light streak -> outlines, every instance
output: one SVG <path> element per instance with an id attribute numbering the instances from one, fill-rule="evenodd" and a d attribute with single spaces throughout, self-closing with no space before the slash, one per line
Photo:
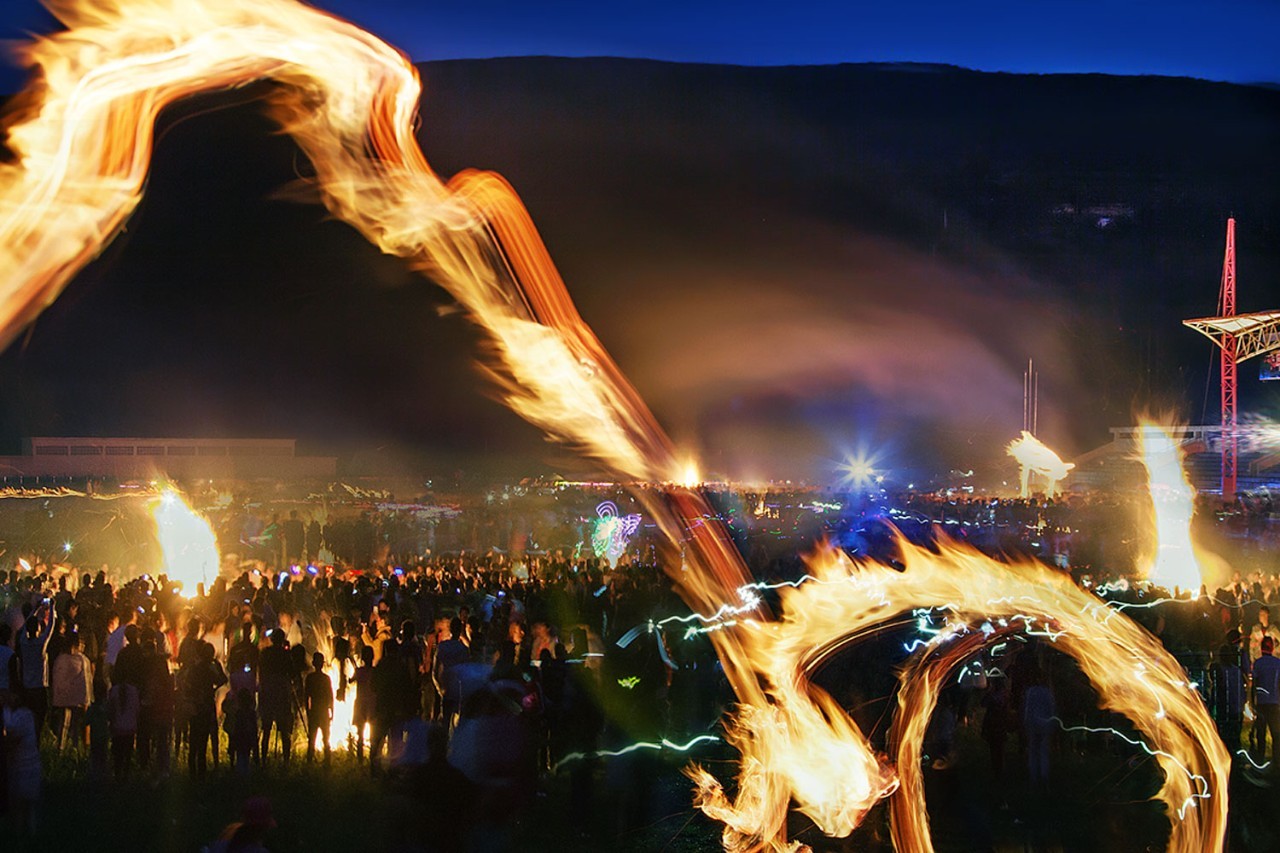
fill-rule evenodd
<path id="1" fill-rule="evenodd" d="M 1208 780 L 1204 776 L 1194 773 L 1183 765 L 1177 757 L 1161 750 L 1151 748 L 1144 740 L 1130 737 L 1121 731 L 1109 727 L 1067 726 L 1060 718 L 1053 718 L 1064 732 L 1081 732 L 1097 734 L 1108 734 L 1119 738 L 1132 745 L 1139 747 L 1151 757 L 1162 758 L 1180 768 L 1186 775 L 1189 781 L 1194 782 L 1199 790 L 1187 798 L 1177 809 L 1179 820 L 1185 820 L 1186 811 L 1196 806 L 1195 801 L 1199 799 L 1209 799 L 1212 795 Z"/>
<path id="2" fill-rule="evenodd" d="M 1263 770 L 1271 766 L 1272 761 L 1267 761 L 1259 765 L 1245 749 L 1237 750 L 1236 754 L 1245 758 L 1254 769 Z"/>
<path id="3" fill-rule="evenodd" d="M 642 741 L 634 743 L 618 750 L 601 750 L 589 752 L 577 752 L 566 755 L 555 764 L 552 770 L 553 773 L 559 772 L 560 768 L 566 764 L 589 758 L 617 757 L 641 750 L 652 750 L 659 751 L 665 749 L 683 753 L 689 751 L 699 744 L 723 741 L 720 737 L 712 735 L 699 735 L 684 743 L 677 743 L 665 738 L 657 742 Z"/>
<path id="4" fill-rule="evenodd" d="M 593 523 L 591 542 L 594 554 L 607 559 L 611 567 L 616 567 L 618 561 L 625 551 L 630 539 L 639 527 L 642 519 L 639 514 L 619 515 L 617 505 L 611 501 L 604 501 L 596 507 L 597 518 Z"/>

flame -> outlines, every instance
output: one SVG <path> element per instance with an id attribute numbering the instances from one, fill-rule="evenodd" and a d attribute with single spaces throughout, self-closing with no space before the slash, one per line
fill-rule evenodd
<path id="1" fill-rule="evenodd" d="M 1140 419 L 1137 435 L 1137 452 L 1146 471 L 1154 521 L 1152 530 L 1153 542 L 1145 562 L 1145 573 L 1149 580 L 1171 589 L 1188 590 L 1197 597 L 1208 569 L 1225 578 L 1229 573 L 1222 558 L 1199 547 L 1192 541 L 1191 526 L 1195 508 L 1195 490 L 1183 468 L 1184 452 L 1172 427 Z"/>
<path id="2" fill-rule="evenodd" d="M 684 462 L 675 481 L 676 484 L 687 489 L 696 489 L 702 482 L 702 476 L 697 461 L 691 458 Z"/>
<path id="3" fill-rule="evenodd" d="M 336 695 L 340 679 L 340 665 L 348 665 L 348 676 L 352 675 L 349 663 L 341 664 L 330 659 L 325 669 L 335 690 L 333 713 L 328 740 L 331 750 L 338 751 L 346 750 L 354 741 L 358 733 L 354 720 L 355 700 L 355 684 L 349 681 L 345 693 L 341 699 Z M 364 734 L 366 743 L 371 739 L 367 723 Z"/>
<path id="4" fill-rule="evenodd" d="M 69 30 L 34 42 L 24 56 L 43 71 L 7 130 L 16 161 L 0 166 L 0 342 L 10 341 L 121 228 L 140 198 L 151 154 L 154 121 L 163 107 L 189 94 L 273 79 L 272 113 L 310 159 L 324 204 L 387 253 L 397 255 L 447 289 L 493 340 L 492 372 L 510 406 L 556 441 L 575 447 L 625 480 L 687 483 L 670 440 L 577 312 L 524 206 L 503 178 L 469 171 L 443 182 L 429 167 L 414 137 L 420 86 L 415 68 L 396 50 L 350 24 L 290 0 L 60 0 L 51 7 Z M 1008 629 L 1044 631 L 1081 662 L 1107 706 L 1130 717 L 1148 738 L 1167 777 L 1159 795 L 1175 812 L 1169 850 L 1221 850 L 1226 810 L 1226 756 L 1209 719 L 1170 656 L 1136 625 L 1038 565 L 1007 566 L 951 545 L 933 555 L 905 547 L 906 572 L 824 553 L 813 566 L 818 580 L 784 592 L 782 618 L 774 619 L 759 597 L 745 592 L 751 579 L 729 537 L 700 493 L 674 484 L 664 492 L 639 488 L 636 494 L 669 542 L 682 545 L 687 571 L 672 574 L 682 596 L 706 624 L 740 705 L 728 734 L 742 754 L 737 798 L 731 802 L 706 770 L 692 768 L 702 809 L 726 823 L 724 841 L 730 849 L 787 848 L 786 817 L 791 802 L 830 835 L 848 834 L 876 801 L 893 794 L 895 845 L 901 850 L 931 850 L 919 781 L 919 742 L 942 678 L 956 666 L 955 652 L 981 642 L 964 627 L 978 617 L 1003 619 Z M 875 754 L 855 723 L 808 679 L 825 658 L 884 620 L 917 607 L 950 607 L 954 644 L 930 641 L 906 671 L 893 732 L 897 770 Z M 1054 456 L 1037 469 L 1056 482 L 1070 469 Z M 351 730 L 335 708 L 335 741 Z"/>
<path id="5" fill-rule="evenodd" d="M 151 513 L 157 528 L 157 537 L 163 553 L 163 571 L 170 580 L 181 584 L 185 595 L 194 595 L 199 584 L 208 584 L 217 577 L 220 569 L 220 560 L 215 535 L 207 519 L 192 509 L 180 492 L 171 487 L 165 489 L 151 507 Z"/>
<path id="6" fill-rule="evenodd" d="M 692 770 L 704 811 L 725 822 L 724 844 L 730 850 L 786 849 L 784 820 L 790 800 L 827 835 L 846 836 L 878 798 L 890 796 L 896 850 L 932 851 L 921 773 L 921 744 L 941 688 L 971 654 L 1016 633 L 1037 634 L 1075 658 L 1096 687 L 1104 707 L 1128 717 L 1143 734 L 1166 777 L 1157 797 L 1167 804 L 1172 820 L 1171 851 L 1220 850 L 1226 816 L 1225 795 L 1230 758 L 1181 667 L 1157 639 L 1074 584 L 1070 577 L 1033 562 L 1002 564 L 964 546 L 944 542 L 937 554 L 901 541 L 903 572 L 875 562 L 856 562 L 828 547 L 810 559 L 810 580 L 780 588 L 782 615 L 777 621 L 746 620 L 744 645 L 766 686 L 767 703 L 742 707 L 726 736 L 744 752 L 737 798 L 730 802 L 716 779 L 701 769 Z M 898 709 L 890 733 L 893 767 L 873 753 L 865 738 L 832 699 L 811 684 L 810 676 L 841 649 L 922 607 L 945 613 L 946 625 L 921 642 L 902 675 Z"/>
<path id="7" fill-rule="evenodd" d="M 326 659 L 324 670 L 329 677 L 334 693 L 333 713 L 328 738 L 328 745 L 332 751 L 345 751 L 353 744 L 358 732 L 354 719 L 356 687 L 351 678 L 354 674 L 354 666 L 350 660 L 339 661 L 333 656 L 334 642 L 330 618 L 327 613 L 322 613 L 314 624 L 316 648 Z M 347 678 L 345 693 L 339 698 L 339 688 L 342 683 L 343 667 Z M 370 741 L 370 733 L 366 724 L 365 741 Z"/>
<path id="8" fill-rule="evenodd" d="M 1023 429 L 1020 437 L 1009 444 L 1007 448 L 1008 455 L 1014 457 L 1020 465 L 1020 495 L 1024 498 L 1029 497 L 1030 474 L 1034 473 L 1047 478 L 1046 495 L 1052 498 L 1056 493 L 1058 485 L 1075 466 L 1074 463 L 1064 463 L 1058 455 L 1029 432 Z"/>

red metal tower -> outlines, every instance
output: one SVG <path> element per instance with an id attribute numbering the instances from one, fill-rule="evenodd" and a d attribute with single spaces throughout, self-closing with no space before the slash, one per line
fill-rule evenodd
<path id="1" fill-rule="evenodd" d="M 1238 452 L 1237 417 L 1237 341 L 1234 333 L 1224 333 L 1219 341 L 1220 357 L 1222 476 L 1222 495 L 1224 500 L 1231 501 L 1236 493 Z M 1219 298 L 1219 317 L 1232 317 L 1236 315 L 1235 287 L 1236 283 L 1235 262 L 1235 218 L 1229 218 L 1227 222 L 1226 244 Z"/>
<path id="2" fill-rule="evenodd" d="M 1235 219 L 1228 218 L 1226 244 L 1218 306 L 1219 316 L 1182 321 L 1184 325 L 1201 332 L 1220 348 L 1222 477 L 1222 494 L 1225 501 L 1233 501 L 1236 491 L 1239 435 L 1237 417 L 1237 366 L 1254 357 L 1280 352 L 1280 310 L 1245 314 L 1236 314 Z M 1271 378 L 1264 373 L 1263 378 Z"/>

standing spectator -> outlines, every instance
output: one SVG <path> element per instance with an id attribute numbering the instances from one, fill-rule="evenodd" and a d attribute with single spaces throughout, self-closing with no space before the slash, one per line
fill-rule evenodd
<path id="1" fill-rule="evenodd" d="M 363 637 L 364 645 L 373 649 L 374 657 L 372 665 L 376 666 L 381 663 L 384 645 L 392 638 L 391 628 L 389 620 L 389 603 L 384 600 L 371 612 L 369 622 L 364 626 Z"/>
<path id="2" fill-rule="evenodd" d="M 323 670 L 325 661 L 322 653 L 316 652 L 313 656 L 312 663 L 313 671 L 306 676 L 304 687 L 304 699 L 306 708 L 307 728 L 307 761 L 313 761 L 315 756 L 315 741 L 317 734 L 321 735 L 326 763 L 331 759 L 330 731 L 333 715 L 334 694 L 330 678 Z"/>
<path id="3" fill-rule="evenodd" d="M 133 607 L 123 607 L 119 615 L 117 626 L 109 631 L 105 645 L 106 676 L 114 683 L 116 678 L 114 671 L 120 652 L 131 642 L 136 642 L 136 627 L 133 635 L 134 639 L 130 639 L 128 628 L 136 625 L 138 613 Z"/>
<path id="4" fill-rule="evenodd" d="M 111 752 L 113 771 L 117 779 L 122 778 L 128 773 L 138 730 L 139 712 L 139 691 L 135 684 L 123 681 L 112 684 L 108 697 L 108 715 L 111 738 Z"/>
<path id="5" fill-rule="evenodd" d="M 231 648 L 228 654 L 228 674 L 231 690 L 234 694 L 243 688 L 255 692 L 257 687 L 260 658 L 260 649 L 253 639 L 253 632 L 248 628 L 246 622 L 246 627 L 242 630 L 240 639 Z"/>
<path id="6" fill-rule="evenodd" d="M 371 732 L 376 702 L 375 688 L 373 682 L 374 665 L 373 667 L 374 650 L 366 645 L 361 651 L 361 665 L 356 670 L 353 676 L 355 695 L 353 714 L 353 720 L 356 730 L 356 749 L 358 758 L 362 760 L 367 729 Z"/>
<path id="7" fill-rule="evenodd" d="M 1245 695 L 1244 685 L 1245 681 L 1241 665 L 1241 644 L 1242 636 L 1239 630 L 1233 629 L 1228 633 L 1225 641 L 1217 651 L 1215 660 L 1210 669 L 1210 681 L 1213 717 L 1220 736 L 1230 752 L 1235 753 L 1240 747 L 1243 707 Z"/>
<path id="8" fill-rule="evenodd" d="M 336 696 L 338 701 L 345 701 L 348 676 L 347 667 L 351 657 L 351 640 L 346 634 L 346 624 L 344 619 L 338 615 L 331 618 L 332 642 L 332 655 L 338 671 L 338 683 L 336 687 Z"/>
<path id="9" fill-rule="evenodd" d="M 73 632 L 70 636 L 68 650 L 54 660 L 52 670 L 52 703 L 55 710 L 53 722 L 57 736 L 57 743 L 60 751 L 65 748 L 69 735 L 76 748 L 83 745 L 85 732 L 84 715 L 92 696 L 92 666 L 82 652 L 79 636 Z"/>
<path id="10" fill-rule="evenodd" d="M 35 717 L 31 710 L 23 705 L 22 692 L 10 688 L 0 696 L 3 707 L 1 713 L 5 737 L 4 750 L 7 796 L 19 837 L 29 837 L 34 834 L 42 779 L 42 770 Z"/>
<path id="11" fill-rule="evenodd" d="M 240 688 L 224 705 L 225 718 L 224 723 L 229 735 L 229 749 L 237 774 L 244 776 L 249 775 L 251 754 L 257 752 L 257 760 L 261 765 L 261 755 L 259 751 L 257 713 L 253 692 L 247 688 Z"/>
<path id="12" fill-rule="evenodd" d="M 1253 668 L 1254 680 L 1254 702 L 1258 713 L 1253 725 L 1257 735 L 1257 761 L 1261 762 L 1266 759 L 1266 749 L 1267 733 L 1271 735 L 1272 747 L 1271 761 L 1275 764 L 1280 760 L 1280 750 L 1276 749 L 1280 741 L 1280 660 L 1273 656 L 1275 642 L 1269 635 L 1260 641 L 1260 655 Z"/>
<path id="13" fill-rule="evenodd" d="M 26 619 L 24 631 L 19 635 L 18 652 L 22 669 L 21 675 L 22 679 L 23 704 L 31 713 L 35 721 L 37 736 L 42 731 L 47 713 L 49 674 L 47 651 L 53 632 L 54 615 L 52 605 L 47 600 Z"/>
<path id="14" fill-rule="evenodd" d="M 259 715 L 261 723 L 261 758 L 264 762 L 269 752 L 269 740 L 273 726 L 278 732 L 281 740 L 283 761 L 288 766 L 291 755 L 293 724 L 296 708 L 293 692 L 293 663 L 282 632 L 277 628 L 269 633 L 269 646 L 261 651 L 259 687 Z"/>
<path id="15" fill-rule="evenodd" d="M 399 643 L 392 638 L 383 643 L 383 654 L 381 659 L 373 668 L 373 681 L 376 698 L 375 702 L 370 745 L 371 770 L 376 774 L 381 770 L 380 758 L 383 746 L 393 734 L 397 737 L 389 744 L 393 758 L 399 749 L 402 726 L 409 716 L 411 683 L 403 665 Z"/>
<path id="16" fill-rule="evenodd" d="M 218 753 L 216 745 L 217 727 L 216 692 L 228 679 L 216 660 L 212 645 L 203 642 L 197 649 L 197 659 L 189 664 L 189 669 L 183 683 L 190 712 L 188 746 L 188 769 L 191 776 L 203 777 L 207 770 L 207 756 L 210 738 L 214 738 L 214 759 L 216 767 Z"/>
<path id="17" fill-rule="evenodd" d="M 170 770 L 171 749 L 176 701 L 174 679 L 169 670 L 168 654 L 156 647 L 156 634 L 148 632 L 142 643 L 145 656 L 143 685 L 140 694 L 139 739 L 140 766 L 147 767 L 153 755 L 156 761 L 153 771 L 155 775 L 161 778 L 167 777 Z"/>
<path id="18" fill-rule="evenodd" d="M 1254 624 L 1250 633 L 1249 650 L 1249 661 L 1251 666 L 1262 655 L 1261 644 L 1264 637 L 1271 637 L 1273 642 L 1280 642 L 1280 630 L 1271 621 L 1271 613 L 1269 607 L 1263 606 L 1258 610 L 1256 624 Z"/>
<path id="19" fill-rule="evenodd" d="M 1022 721 L 1024 731 L 1030 780 L 1033 786 L 1044 789 L 1049 782 L 1050 754 L 1050 744 L 1055 727 L 1056 705 L 1053 694 L 1043 670 L 1038 670 L 1024 695 Z"/>
<path id="20" fill-rule="evenodd" d="M 90 769 L 90 778 L 96 780 L 104 779 L 108 771 L 108 763 L 109 745 L 111 737 L 106 682 L 98 677 L 93 680 L 93 701 L 85 712 L 85 720 L 89 737 Z"/>
<path id="21" fill-rule="evenodd" d="M 10 685 L 10 662 L 15 654 L 12 644 L 12 627 L 6 622 L 0 620 L 0 691 L 7 690 L 12 686 L 16 689 L 17 685 Z"/>
<path id="22" fill-rule="evenodd" d="M 451 731 L 459 711 L 462 697 L 462 686 L 457 667 L 470 661 L 470 650 L 462 639 L 463 629 L 463 622 L 459 617 L 455 617 L 449 622 L 450 637 L 437 645 L 433 673 L 437 691 L 441 697 L 441 720 L 447 733 Z"/>
<path id="23" fill-rule="evenodd" d="M 134 686 L 140 693 L 144 675 L 145 654 L 139 641 L 141 634 L 139 627 L 135 624 L 127 625 L 124 632 L 125 644 L 111 666 L 110 681 L 112 685 L 124 683 Z"/>

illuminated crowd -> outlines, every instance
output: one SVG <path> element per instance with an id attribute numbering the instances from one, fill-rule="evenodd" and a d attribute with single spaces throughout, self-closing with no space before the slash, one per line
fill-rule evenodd
<path id="1" fill-rule="evenodd" d="M 557 771 L 572 776 L 575 799 L 590 799 L 594 754 L 681 731 L 694 736 L 712 727 L 719 713 L 712 657 L 705 641 L 682 645 L 678 675 L 653 636 L 622 646 L 604 642 L 680 605 L 655 567 L 629 564 L 612 571 L 595 559 L 574 564 L 549 558 L 542 578 L 520 578 L 504 557 L 492 555 L 353 570 L 246 571 L 187 598 L 163 577 L 140 576 L 114 586 L 103 573 L 59 577 L 18 570 L 0 576 L 0 656 L 14 733 L 26 733 L 8 753 L 11 805 L 20 812 L 39 801 L 40 758 L 34 747 L 75 755 L 84 774 L 104 778 L 269 774 L 296 761 L 330 762 L 335 751 L 360 761 L 374 774 L 403 780 L 417 773 L 460 775 L 458 787 L 472 790 L 471 809 L 442 812 L 431 836 L 517 815 L 534 795 L 539 779 Z"/>
<path id="2" fill-rule="evenodd" d="M 161 576 L 122 577 L 107 571 L 55 573 L 43 565 L 0 573 L 0 686 L 5 697 L 6 796 L 19 833 L 38 818 L 43 762 L 55 751 L 69 756 L 81 774 L 100 779 L 164 778 L 172 774 L 269 776 L 293 762 L 357 761 L 370 773 L 390 780 L 449 779 L 452 800 L 437 792 L 424 835 L 445 850 L 465 832 L 512 820 L 557 773 L 570 777 L 570 814 L 588 814 L 601 760 L 619 762 L 628 792 L 621 821 L 640 821 L 660 751 L 629 746 L 715 741 L 723 713 L 732 702 L 707 636 L 652 628 L 664 618 L 688 613 L 649 551 L 634 548 L 613 568 L 602 558 L 559 552 L 515 559 L 498 551 L 425 556 L 403 561 L 367 554 L 360 565 L 331 566 L 309 561 L 305 532 L 296 553 L 249 563 L 188 595 Z M 1256 573 L 1217 588 L 1178 596 L 1096 569 L 1079 579 L 1159 636 L 1199 687 L 1228 747 L 1264 766 L 1272 753 L 1264 733 L 1279 709 L 1256 691 L 1269 676 L 1270 645 L 1280 639 L 1270 614 L 1280 611 L 1280 587 L 1274 575 Z M 1016 734 L 1033 780 L 1049 772 L 1045 720 L 1087 720 L 1097 713 L 1040 642 L 1005 658 L 985 653 L 973 660 L 945 693 L 927 751 L 944 766 L 958 725 L 973 724 L 990 746 L 992 766 L 1001 774 L 1007 740 Z M 838 681 L 849 661 L 831 666 L 832 692 L 857 717 L 887 698 L 894 687 Z M 795 561 L 773 560 L 768 578 L 791 580 L 799 570 Z M 904 660 L 901 627 L 877 653 Z M 980 525 L 980 512 L 1016 512 L 986 503 L 963 511 Z M 884 729 L 870 716 L 865 725 L 874 742 Z"/>

